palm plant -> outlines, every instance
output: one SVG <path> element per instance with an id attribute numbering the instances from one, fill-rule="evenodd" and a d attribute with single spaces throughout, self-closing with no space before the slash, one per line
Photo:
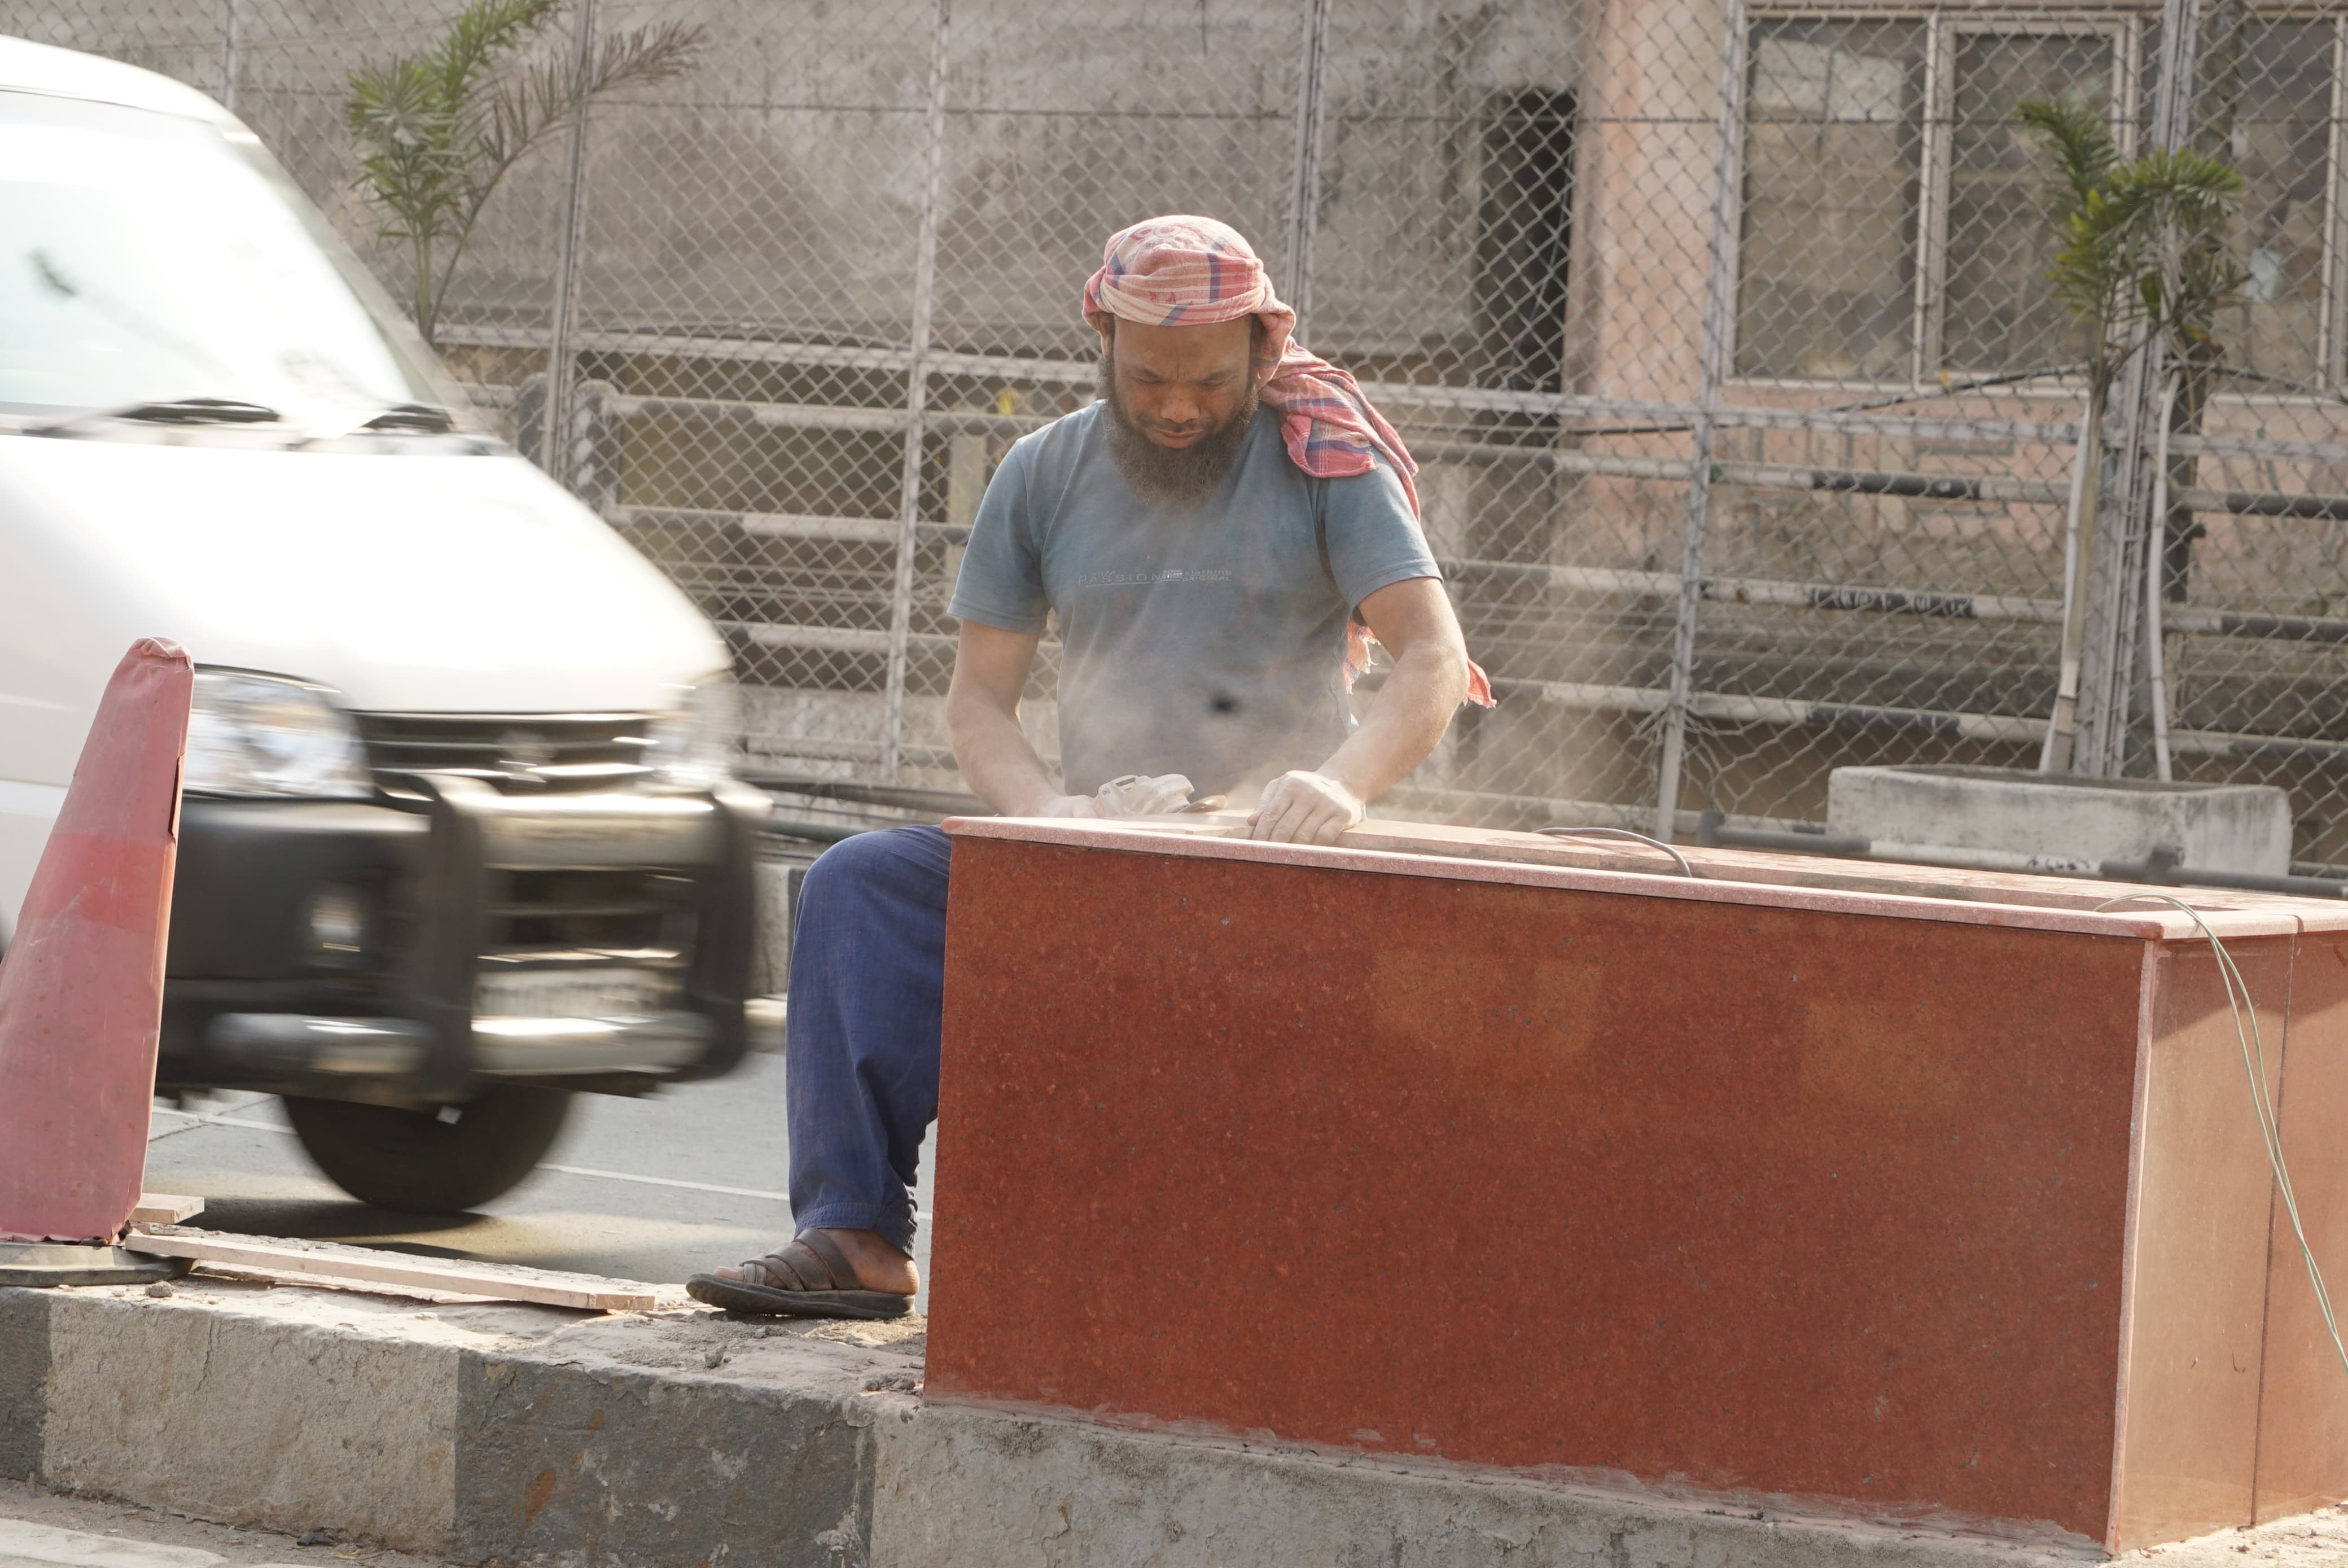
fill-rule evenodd
<path id="1" fill-rule="evenodd" d="M 360 150 L 359 192 L 381 215 L 378 238 L 403 250 L 408 259 L 415 321 L 427 343 L 436 337 L 441 302 L 489 198 L 516 163 L 575 121 L 592 101 L 608 92 L 671 79 L 694 65 L 705 37 L 702 27 L 665 22 L 601 40 L 582 57 L 527 58 L 527 52 L 561 12 L 569 0 L 471 0 L 436 42 L 420 50 L 351 73 L 345 116 Z"/>
<path id="2" fill-rule="evenodd" d="M 2229 228 L 2240 204 L 2244 182 L 2232 167 L 2192 149 L 2159 149 L 2126 161 L 2103 115 L 2086 105 L 2039 98 L 2020 105 L 2017 117 L 2040 136 L 2048 167 L 2050 204 L 2063 241 L 2049 274 L 2057 299 L 2085 330 L 2087 384 L 2067 525 L 2066 597 L 2058 691 L 2044 765 L 2050 771 L 2068 771 L 2077 724 L 2090 538 L 2104 476 L 2102 432 L 2114 388 L 2130 363 L 2151 344 L 2159 344 L 2175 381 L 2171 428 L 2195 430 L 2224 366 L 2224 349 L 2213 335 L 2218 315 L 2240 297 L 2247 274 L 2227 243 Z M 2185 529 L 2169 531 L 2171 591 L 2183 581 L 2183 562 L 2173 553 L 2187 542 Z"/>

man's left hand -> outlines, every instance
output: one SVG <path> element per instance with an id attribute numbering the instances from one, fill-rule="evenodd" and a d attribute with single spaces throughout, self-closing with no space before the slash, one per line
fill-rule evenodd
<path id="1" fill-rule="evenodd" d="M 1293 770 L 1279 776 L 1265 787 L 1249 820 L 1251 840 L 1334 844 L 1343 832 L 1362 821 L 1367 814 L 1364 801 L 1343 783 L 1328 775 L 1306 770 Z"/>

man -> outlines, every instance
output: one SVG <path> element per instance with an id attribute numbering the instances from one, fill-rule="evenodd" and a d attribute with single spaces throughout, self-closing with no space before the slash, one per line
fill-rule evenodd
<path id="1" fill-rule="evenodd" d="M 1160 217 L 1113 235 L 1083 303 L 1102 346 L 1102 400 L 1020 439 L 983 494 L 950 611 L 962 624 L 945 714 L 955 757 L 972 789 L 1004 816 L 1126 816 L 1178 809 L 1195 792 L 1251 802 L 1251 837 L 1327 844 L 1364 818 L 1366 804 L 1430 754 L 1461 700 L 1491 701 L 1482 673 L 1472 665 L 1418 524 L 1409 455 L 1348 376 L 1293 344 L 1294 314 L 1278 301 L 1246 241 L 1210 218 Z M 917 1153 L 937 1102 L 949 844 L 938 829 L 914 826 L 853 837 L 825 853 L 804 881 L 791 966 L 786 1074 L 794 1241 L 776 1254 L 692 1278 L 696 1299 L 744 1312 L 880 1318 L 903 1315 L 919 1284 L 911 1257 Z M 1062 779 L 1054 779 L 1019 727 L 1018 706 L 1049 611 L 1060 623 Z M 1390 651 L 1395 663 L 1359 726 L 1352 721 L 1346 692 L 1366 656 L 1363 626 Z"/>

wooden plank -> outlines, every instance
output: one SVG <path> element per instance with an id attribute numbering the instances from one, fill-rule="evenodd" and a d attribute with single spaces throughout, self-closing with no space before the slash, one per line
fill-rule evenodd
<path id="1" fill-rule="evenodd" d="M 205 1206 L 205 1200 L 200 1197 L 172 1194 L 142 1192 L 128 1221 L 132 1224 L 179 1224 L 202 1212 Z"/>
<path id="2" fill-rule="evenodd" d="M 257 1273 L 392 1284 L 526 1303 L 601 1311 L 651 1310 L 656 1303 L 653 1291 L 586 1284 L 564 1285 L 438 1260 L 416 1260 L 383 1252 L 355 1257 L 359 1249 L 320 1251 L 203 1234 L 189 1235 L 133 1232 L 122 1244 L 130 1251 L 193 1260 Z"/>

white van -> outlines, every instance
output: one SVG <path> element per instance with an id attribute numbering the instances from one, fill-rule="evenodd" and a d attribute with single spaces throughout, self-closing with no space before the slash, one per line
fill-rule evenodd
<path id="1" fill-rule="evenodd" d="M 746 1050 L 756 922 L 752 846 L 767 798 L 726 776 L 728 649 L 669 581 L 547 477 L 484 431 L 419 340 L 252 137 L 218 104 L 169 78 L 92 57 L 0 37 L 0 944 L 15 917 L 109 672 L 135 638 L 160 634 L 185 645 L 198 665 L 170 944 L 159 1088 L 241 1086 L 283 1094 L 304 1147 L 348 1191 L 392 1208 L 439 1212 L 474 1206 L 521 1180 L 551 1143 L 573 1091 L 628 1092 L 729 1069 Z"/>

